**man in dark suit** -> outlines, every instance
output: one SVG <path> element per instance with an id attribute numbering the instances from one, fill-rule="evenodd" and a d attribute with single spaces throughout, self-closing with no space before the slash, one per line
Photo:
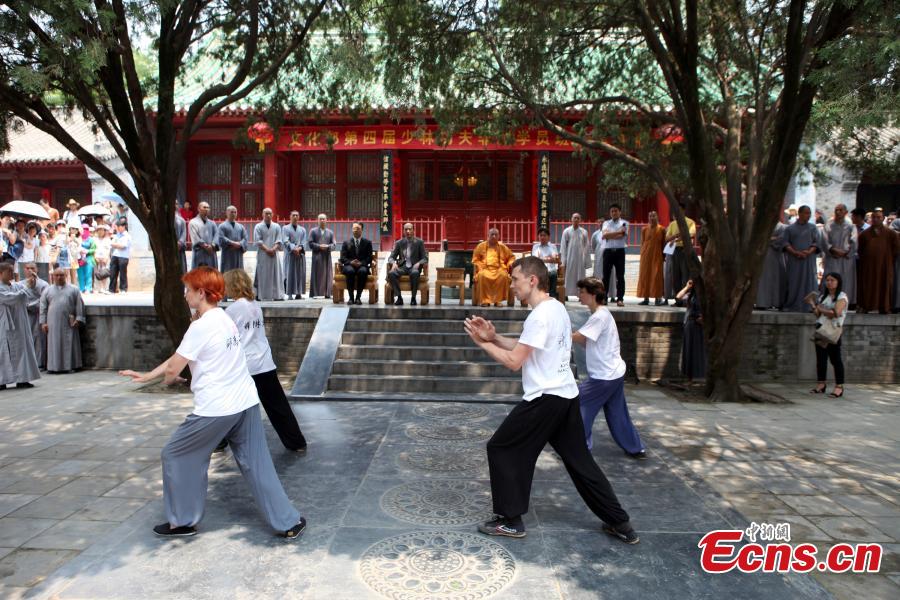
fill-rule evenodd
<path id="1" fill-rule="evenodd" d="M 346 280 L 346 284 L 349 297 L 347 303 L 361 305 L 361 295 L 365 287 L 373 255 L 373 250 L 371 241 L 362 237 L 363 225 L 357 222 L 352 225 L 352 238 L 344 241 L 342 244 L 339 261 Z"/>
<path id="2" fill-rule="evenodd" d="M 389 271 L 387 276 L 392 288 L 392 295 L 396 297 L 394 304 L 399 306 L 403 304 L 399 283 L 399 278 L 404 275 L 409 275 L 411 287 L 411 300 L 410 305 L 416 305 L 416 291 L 418 287 L 421 268 L 428 263 L 428 255 L 423 240 L 414 237 L 414 229 L 412 223 L 406 223 L 404 227 L 404 238 L 397 241 L 388 259 Z"/>

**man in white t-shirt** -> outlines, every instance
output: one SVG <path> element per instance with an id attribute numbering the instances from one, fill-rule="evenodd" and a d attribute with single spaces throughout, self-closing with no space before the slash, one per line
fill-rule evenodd
<path id="1" fill-rule="evenodd" d="M 586 363 L 589 379 L 578 384 L 585 438 L 588 448 L 592 449 L 592 426 L 597 415 L 602 408 L 613 439 L 631 458 L 646 459 L 647 455 L 638 433 L 629 416 L 624 391 L 624 380 L 626 366 L 620 355 L 620 344 L 616 324 L 609 310 L 601 305 L 606 293 L 602 282 L 594 276 L 577 281 L 580 302 L 592 312 L 590 318 L 578 331 L 572 334 L 573 341 L 586 347 Z"/>
<path id="2" fill-rule="evenodd" d="M 584 441 L 577 385 L 570 367 L 571 349 L 571 323 L 564 305 L 548 296 L 548 270 L 539 258 L 531 256 L 514 261 L 511 269 L 512 287 L 517 299 L 533 307 L 524 325 L 522 334 L 517 340 L 497 335 L 493 324 L 481 317 L 471 317 L 465 321 L 465 329 L 474 342 L 498 362 L 515 371 L 522 369 L 524 401 L 515 406 L 488 442 L 487 447 L 495 519 L 479 526 L 479 531 L 489 535 L 521 538 L 526 535 L 522 517 L 527 511 L 535 464 L 548 441 L 562 459 L 583 500 L 604 523 L 603 530 L 632 545 L 639 540 L 605 475 L 593 459 Z"/>

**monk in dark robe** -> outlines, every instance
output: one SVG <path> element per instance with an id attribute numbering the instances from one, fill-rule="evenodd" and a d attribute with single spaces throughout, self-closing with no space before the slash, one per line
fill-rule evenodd
<path id="1" fill-rule="evenodd" d="M 884 215 L 882 209 L 877 209 L 872 212 L 872 225 L 859 236 L 859 274 L 857 296 L 857 312 L 863 313 L 872 311 L 889 315 L 891 308 L 891 296 L 894 280 L 894 259 L 900 252 L 900 235 L 884 225 Z"/>

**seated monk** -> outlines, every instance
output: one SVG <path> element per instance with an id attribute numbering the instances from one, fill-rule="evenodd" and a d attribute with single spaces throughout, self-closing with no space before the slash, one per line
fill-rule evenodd
<path id="1" fill-rule="evenodd" d="M 499 231 L 493 227 L 488 234 L 488 240 L 479 244 L 474 250 L 472 262 L 477 269 L 475 277 L 478 285 L 478 297 L 473 298 L 473 304 L 484 306 L 492 304 L 499 307 L 501 302 L 507 299 L 511 282 L 510 273 L 510 265 L 516 260 L 510 249 L 499 241 Z"/>

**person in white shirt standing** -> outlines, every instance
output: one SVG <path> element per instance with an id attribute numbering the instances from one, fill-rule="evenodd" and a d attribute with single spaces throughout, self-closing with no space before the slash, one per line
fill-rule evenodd
<path id="1" fill-rule="evenodd" d="M 603 252 L 603 278 L 604 290 L 609 289 L 610 284 L 611 270 L 615 267 L 616 275 L 615 289 L 617 293 L 617 306 L 624 306 L 625 284 L 625 249 L 627 245 L 627 241 L 629 226 L 628 222 L 621 218 L 621 208 L 616 204 L 612 204 L 609 209 L 610 219 L 604 222 L 602 229 L 602 237 L 604 241 Z"/>
<path id="2" fill-rule="evenodd" d="M 197 316 L 188 329 L 175 353 L 148 374 L 128 370 L 119 372 L 137 382 L 149 382 L 163 376 L 166 384 L 178 382 L 183 369 L 188 366 L 192 374 L 191 389 L 194 394 L 194 410 L 176 430 L 162 451 L 163 497 L 167 522 L 153 527 L 154 534 L 165 537 L 196 535 L 196 525 L 202 517 L 206 498 L 210 457 L 219 440 L 226 439 L 258 506 L 271 527 L 287 538 L 297 538 L 306 527 L 306 521 L 288 499 L 273 465 L 261 419 L 257 391 L 249 372 L 237 326 L 217 305 L 224 295 L 224 281 L 221 273 L 210 267 L 203 266 L 189 272 L 181 279 L 186 286 L 185 299 Z"/>
<path id="3" fill-rule="evenodd" d="M 128 288 L 127 271 L 130 255 L 131 237 L 127 230 L 127 221 L 121 218 L 116 224 L 117 233 L 112 237 L 111 244 L 110 280 L 109 287 L 109 292 L 113 294 L 120 292 L 126 293 Z"/>
<path id="4" fill-rule="evenodd" d="M 487 449 L 494 511 L 498 517 L 479 526 L 479 531 L 488 535 L 522 538 L 527 534 L 521 516 L 527 512 L 536 461 L 547 443 L 558 453 L 583 500 L 604 523 L 602 530 L 630 544 L 638 543 L 639 539 L 605 475 L 592 457 L 584 441 L 584 432 L 577 385 L 570 367 L 571 347 L 571 322 L 564 305 L 548 296 L 548 270 L 539 258 L 531 256 L 516 260 L 511 267 L 512 288 L 517 298 L 533 308 L 525 322 L 521 336 L 517 339 L 497 335 L 493 324 L 481 317 L 471 317 L 465 320 L 465 329 L 473 341 L 495 360 L 512 370 L 522 370 L 523 400 L 513 408 L 488 442 Z"/>
<path id="5" fill-rule="evenodd" d="M 615 442 L 632 458 L 646 459 L 647 455 L 638 433 L 629 416 L 624 390 L 624 381 L 626 366 L 620 355 L 620 343 L 616 324 L 609 310 L 601 305 L 605 290 L 601 281 L 593 276 L 578 281 L 579 301 L 590 309 L 591 315 L 587 322 L 576 332 L 572 334 L 573 342 L 586 346 L 586 358 L 588 379 L 578 384 L 585 438 L 589 449 L 593 448 L 592 439 L 592 428 L 599 411 L 603 410 L 608 427 Z"/>
<path id="6" fill-rule="evenodd" d="M 235 300 L 224 310 L 238 328 L 249 371 L 266 414 L 284 446 L 291 450 L 305 455 L 307 448 L 307 444 L 279 380 L 266 334 L 262 310 L 255 298 L 252 281 L 244 270 L 233 269 L 224 273 L 225 289 L 226 296 Z"/>

